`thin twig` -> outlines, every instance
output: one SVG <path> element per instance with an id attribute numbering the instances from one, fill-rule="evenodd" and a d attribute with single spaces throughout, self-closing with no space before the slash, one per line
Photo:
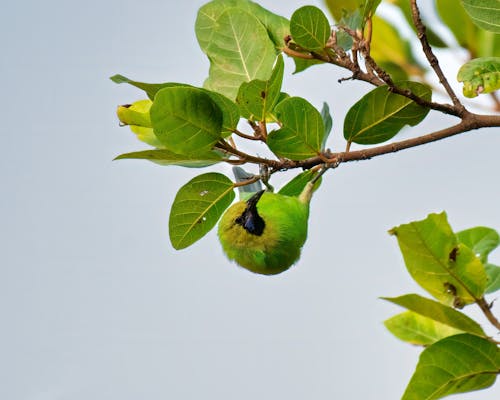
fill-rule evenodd
<path id="1" fill-rule="evenodd" d="M 417 36 L 421 43 L 423 51 L 430 65 L 436 74 L 441 84 L 445 89 L 460 117 L 462 117 L 467 111 L 454 92 L 449 83 L 440 66 L 437 58 L 433 52 L 426 35 L 426 28 L 422 22 L 416 0 L 410 0 L 413 22 L 417 32 Z"/>
<path id="2" fill-rule="evenodd" d="M 244 139 L 253 140 L 255 141 L 262 140 L 262 138 L 257 136 L 248 135 L 236 129 L 231 132 L 235 133 L 238 136 L 244 138 Z"/>
<path id="3" fill-rule="evenodd" d="M 233 188 L 235 188 L 248 185 L 256 182 L 260 180 L 262 178 L 258 175 L 256 175 L 244 181 L 233 183 Z"/>
<path id="4" fill-rule="evenodd" d="M 366 54 L 365 57 L 365 64 L 375 71 L 385 84 L 387 84 L 392 92 L 401 95 L 410 99 L 421 106 L 430 108 L 454 116 L 460 117 L 462 114 L 455 106 L 448 104 L 435 103 L 417 95 L 410 90 L 396 86 L 389 74 L 378 65 L 370 55 Z"/>
<path id="5" fill-rule="evenodd" d="M 476 302 L 481 309 L 483 313 L 492 325 L 495 326 L 500 332 L 500 321 L 495 317 L 491 311 L 491 307 L 490 306 L 483 297 L 483 298 L 477 300 Z"/>
<path id="6" fill-rule="evenodd" d="M 279 161 L 253 156 L 238 150 L 233 147 L 226 142 L 221 140 L 215 146 L 215 148 L 229 154 L 239 157 L 239 159 L 245 163 L 264 164 L 272 168 L 281 169 L 281 162 Z"/>

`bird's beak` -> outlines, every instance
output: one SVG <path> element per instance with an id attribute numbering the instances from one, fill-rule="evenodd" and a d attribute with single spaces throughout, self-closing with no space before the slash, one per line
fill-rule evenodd
<path id="1" fill-rule="evenodd" d="M 247 209 L 250 209 L 255 208 L 258 202 L 265 191 L 266 190 L 262 190 L 256 193 L 251 197 L 247 200 Z"/>

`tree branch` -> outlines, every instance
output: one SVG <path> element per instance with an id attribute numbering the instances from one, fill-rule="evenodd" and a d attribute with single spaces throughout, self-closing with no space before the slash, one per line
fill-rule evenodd
<path id="1" fill-rule="evenodd" d="M 361 150 L 333 153 L 328 154 L 329 162 L 347 162 L 365 160 L 386 154 L 397 152 L 406 149 L 415 147 L 443 139 L 472 130 L 488 127 L 496 127 L 500 126 L 500 116 L 494 115 L 481 115 L 470 113 L 461 121 L 457 124 L 447 128 L 414 138 Z M 307 169 L 319 164 L 324 163 L 324 158 L 318 156 L 305 160 L 292 162 L 292 164 L 284 165 L 281 168 L 302 168 Z"/>
<path id="2" fill-rule="evenodd" d="M 477 300 L 476 302 L 481 309 L 484 314 L 491 324 L 497 328 L 500 332 L 500 321 L 495 317 L 491 311 L 491 307 L 486 301 L 483 296 L 483 298 Z"/>
<path id="3" fill-rule="evenodd" d="M 417 36 L 421 43 L 423 51 L 430 65 L 439 79 L 439 81 L 446 91 L 453 103 L 455 109 L 458 113 L 458 116 L 462 117 L 467 111 L 454 92 L 449 83 L 440 66 L 437 58 L 433 52 L 426 35 L 426 28 L 422 22 L 416 0 L 410 0 L 410 4 L 412 13 L 412 17 L 414 25 L 417 31 Z"/>

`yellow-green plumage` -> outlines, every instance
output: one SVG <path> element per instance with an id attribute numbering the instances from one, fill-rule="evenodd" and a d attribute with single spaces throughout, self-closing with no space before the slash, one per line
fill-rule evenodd
<path id="1" fill-rule="evenodd" d="M 301 249 L 307 238 L 307 227 L 309 211 L 309 203 L 312 192 L 312 185 L 308 185 L 300 197 L 286 196 L 269 192 L 257 195 L 256 207 L 253 203 L 253 210 L 257 209 L 257 217 L 264 221 L 262 229 L 252 233 L 245 229 L 242 217 L 252 208 L 251 201 L 240 201 L 231 206 L 222 217 L 219 223 L 218 233 L 221 244 L 228 258 L 235 261 L 241 266 L 253 272 L 268 275 L 278 274 L 286 270 L 297 261 L 300 256 Z M 254 227 L 254 219 L 249 226 Z M 256 217 L 252 213 L 252 218 Z"/>

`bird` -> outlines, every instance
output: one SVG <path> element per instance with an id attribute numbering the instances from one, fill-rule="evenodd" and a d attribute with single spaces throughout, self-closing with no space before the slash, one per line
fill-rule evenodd
<path id="1" fill-rule="evenodd" d="M 309 210 L 309 205 L 314 189 L 314 182 L 308 182 L 299 196 L 290 196 L 263 190 L 258 191 L 246 200 L 239 201 L 232 205 L 222 216 L 218 226 L 218 237 L 226 256 L 244 268 L 256 274 L 269 275 L 279 274 L 287 270 L 300 258 L 301 250 L 307 238 Z"/>

